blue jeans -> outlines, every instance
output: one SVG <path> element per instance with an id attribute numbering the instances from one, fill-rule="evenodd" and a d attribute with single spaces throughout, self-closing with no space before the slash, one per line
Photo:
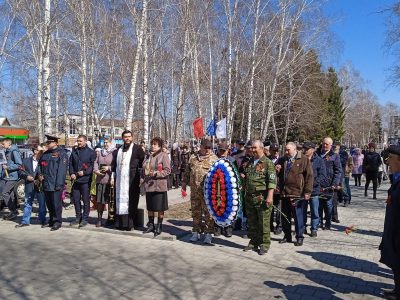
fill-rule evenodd
<path id="1" fill-rule="evenodd" d="M 30 224 L 30 220 L 32 212 L 32 204 L 35 197 L 35 195 L 37 199 L 39 204 L 39 213 L 38 218 L 42 225 L 46 222 L 46 205 L 45 203 L 44 194 L 40 192 L 37 192 L 33 190 L 33 191 L 28 194 L 25 195 L 24 211 L 21 223 L 26 224 Z"/>
<path id="2" fill-rule="evenodd" d="M 323 225 L 323 219 L 324 221 L 323 214 L 324 212 L 325 216 L 325 226 L 326 228 L 330 228 L 331 226 L 331 222 L 333 210 L 333 196 L 326 196 L 329 197 L 325 200 L 320 197 L 319 202 L 319 217 L 321 225 Z"/>
<path id="3" fill-rule="evenodd" d="M 317 231 L 320 220 L 319 215 L 319 196 L 314 196 L 309 200 L 311 215 L 311 230 L 313 231 Z M 308 204 L 306 203 L 304 211 L 304 225 L 306 228 L 307 218 L 307 209 L 306 209 Z"/>
<path id="4" fill-rule="evenodd" d="M 306 206 L 306 200 L 298 200 L 296 206 L 292 207 L 290 200 L 286 198 L 281 199 L 282 203 L 282 211 L 286 217 L 282 219 L 282 226 L 285 236 L 289 240 L 291 240 L 291 225 L 290 221 L 293 216 L 295 226 L 296 238 L 297 240 L 304 237 L 304 213 Z"/>
<path id="5" fill-rule="evenodd" d="M 344 187 L 342 187 L 346 190 L 348 197 L 348 198 L 347 202 L 350 203 L 351 201 L 351 196 L 350 181 L 350 177 L 345 177 L 344 180 Z"/>

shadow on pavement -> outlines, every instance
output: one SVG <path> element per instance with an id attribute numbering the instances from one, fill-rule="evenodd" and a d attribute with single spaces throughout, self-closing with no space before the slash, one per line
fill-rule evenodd
<path id="1" fill-rule="evenodd" d="M 273 289 L 279 289 L 284 294 L 287 299 L 300 298 L 302 295 L 307 297 L 305 299 L 331 299 L 335 300 L 340 298 L 335 296 L 333 290 L 321 287 L 306 285 L 301 284 L 297 285 L 287 285 L 276 282 L 270 281 L 265 281 L 264 284 L 269 287 Z M 276 296 L 273 298 L 281 298 L 280 296 Z"/>
<path id="2" fill-rule="evenodd" d="M 354 233 L 365 235 L 375 236 L 380 237 L 382 236 L 382 232 L 381 231 L 377 231 L 361 229 L 360 229 L 356 227 L 358 226 L 354 225 L 355 228 Z M 347 227 L 345 226 L 340 225 L 332 224 L 332 227 L 338 230 L 339 231 L 343 231 L 344 233 Z M 348 225 L 351 226 L 353 225 Z"/>
<path id="3" fill-rule="evenodd" d="M 324 252 L 318 252 L 298 251 L 299 254 L 307 255 L 320 262 L 333 266 L 337 268 L 343 269 L 355 272 L 361 272 L 373 275 L 381 276 L 387 278 L 392 278 L 390 270 L 381 267 L 376 263 L 371 262 L 366 260 L 355 258 L 350 256 L 332 253 Z"/>
<path id="4" fill-rule="evenodd" d="M 380 296 L 380 292 L 382 288 L 392 288 L 393 286 L 388 284 L 377 282 L 370 281 L 351 276 L 340 274 L 322 270 L 305 270 L 300 268 L 294 267 L 290 267 L 286 270 L 303 274 L 307 279 L 316 283 L 324 286 L 336 292 L 347 294 L 353 293 L 363 295 L 367 295 Z"/>

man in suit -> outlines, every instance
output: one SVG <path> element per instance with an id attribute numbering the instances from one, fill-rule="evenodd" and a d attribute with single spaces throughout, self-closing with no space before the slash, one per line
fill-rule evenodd
<path id="1" fill-rule="evenodd" d="M 30 220 L 32 212 L 32 204 L 35 197 L 36 197 L 39 204 L 39 214 L 38 218 L 43 228 L 46 223 L 46 207 L 45 203 L 44 194 L 37 180 L 38 162 L 45 149 L 40 146 L 36 146 L 38 147 L 32 149 L 33 153 L 33 156 L 24 159 L 23 162 L 22 169 L 20 173 L 21 177 L 25 179 L 25 196 L 24 211 L 21 223 L 14 226 L 17 228 L 25 227 L 30 225 Z"/>

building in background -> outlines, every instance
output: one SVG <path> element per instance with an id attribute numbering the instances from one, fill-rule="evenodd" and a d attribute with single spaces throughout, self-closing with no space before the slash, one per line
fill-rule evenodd
<path id="1" fill-rule="evenodd" d="M 80 115 L 70 114 L 66 115 L 63 115 L 59 117 L 57 124 L 56 125 L 54 116 L 50 119 L 52 123 L 52 127 L 54 130 L 53 134 L 58 136 L 60 138 L 59 143 L 68 147 L 73 146 L 78 136 L 81 132 L 82 124 Z M 112 130 L 112 119 L 103 119 L 99 121 L 99 126 L 89 125 L 87 132 L 88 139 L 92 142 L 93 145 L 102 144 L 104 137 L 109 137 L 113 138 L 116 144 L 122 144 L 122 140 L 121 135 L 124 130 L 124 125 L 123 120 L 114 120 L 114 130 Z M 143 135 L 143 120 L 133 120 L 132 127 L 133 137 L 135 142 L 139 142 Z"/>
<path id="2" fill-rule="evenodd" d="M 0 136 L 3 138 L 8 138 L 12 139 L 13 143 L 18 145 L 22 145 L 25 144 L 29 137 L 29 130 L 20 126 L 12 125 L 6 117 L 1 117 L 0 115 Z"/>

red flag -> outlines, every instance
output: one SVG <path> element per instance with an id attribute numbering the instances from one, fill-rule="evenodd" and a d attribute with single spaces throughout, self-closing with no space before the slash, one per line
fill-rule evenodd
<path id="1" fill-rule="evenodd" d="M 204 137 L 203 122 L 203 118 L 198 118 L 193 121 L 194 133 L 195 138 L 199 139 L 200 138 Z"/>

